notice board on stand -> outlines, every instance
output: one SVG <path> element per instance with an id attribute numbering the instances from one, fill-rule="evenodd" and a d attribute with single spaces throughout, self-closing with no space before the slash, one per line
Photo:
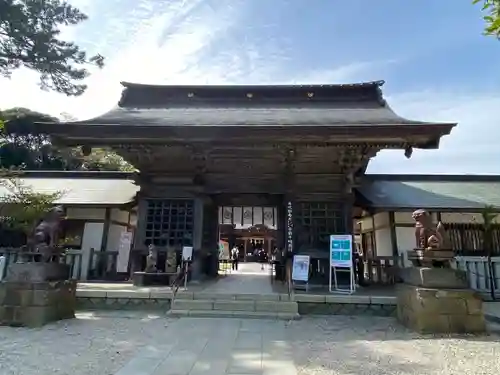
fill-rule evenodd
<path id="1" fill-rule="evenodd" d="M 353 259 L 353 236 L 349 234 L 344 235 L 330 235 L 330 264 L 329 287 L 330 292 L 353 293 L 355 290 L 355 279 Z M 338 284 L 338 273 L 349 273 L 349 285 L 347 286 Z"/>

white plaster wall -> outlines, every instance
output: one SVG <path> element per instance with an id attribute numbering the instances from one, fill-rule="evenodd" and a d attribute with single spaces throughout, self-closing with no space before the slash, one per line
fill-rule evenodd
<path id="1" fill-rule="evenodd" d="M 441 215 L 441 219 L 443 223 L 463 223 L 461 224 L 470 223 L 478 223 L 480 224 L 484 222 L 480 213 L 462 213 L 454 212 L 452 213 L 442 213 Z"/>
<path id="2" fill-rule="evenodd" d="M 386 227 L 390 225 L 389 222 L 389 213 L 387 212 L 382 212 L 380 213 L 376 213 L 374 216 L 375 228 L 378 229 L 376 228 Z"/>
<path id="3" fill-rule="evenodd" d="M 366 216 L 368 217 L 363 217 L 363 218 L 359 220 L 359 223 L 361 231 L 364 232 L 372 230 L 373 227 L 372 222 L 372 217 L 370 216 Z"/>
<path id="4" fill-rule="evenodd" d="M 129 220 L 129 212 L 115 208 L 114 207 L 111 211 L 111 220 L 114 221 L 122 223 L 127 224 Z"/>
<path id="5" fill-rule="evenodd" d="M 392 248 L 391 233 L 390 228 L 384 228 L 382 229 L 376 229 L 375 232 L 376 254 L 376 256 L 392 256 Z"/>
<path id="6" fill-rule="evenodd" d="M 107 242 L 106 247 L 106 251 L 118 251 L 120 240 L 121 233 L 127 231 L 127 227 L 120 225 L 115 224 L 111 224 L 109 227 Z"/>
<path id="7" fill-rule="evenodd" d="M 134 227 L 138 226 L 137 225 L 137 213 L 136 215 L 137 210 L 135 210 L 132 214 L 131 212 L 130 219 L 130 225 Z"/>
<path id="8" fill-rule="evenodd" d="M 412 212 L 396 212 L 394 213 L 395 223 L 404 224 L 413 224 L 414 222 L 413 218 L 412 217 Z"/>
<path id="9" fill-rule="evenodd" d="M 68 219 L 92 220 L 104 220 L 105 216 L 105 208 L 82 208 L 68 207 L 66 210 L 66 214 Z"/>
<path id="10" fill-rule="evenodd" d="M 97 251 L 100 251 L 101 246 L 102 242 L 102 238 L 104 227 L 104 223 L 85 223 L 84 231 L 82 239 L 82 279 L 85 280 L 87 279 L 87 275 L 90 267 L 94 266 L 90 264 L 90 249 L 92 248 Z"/>
<path id="11" fill-rule="evenodd" d="M 411 266 L 410 262 L 408 262 L 407 256 L 407 252 L 415 248 L 415 231 L 413 227 L 396 227 L 396 234 L 398 253 L 403 254 L 404 258 L 404 266 Z"/>

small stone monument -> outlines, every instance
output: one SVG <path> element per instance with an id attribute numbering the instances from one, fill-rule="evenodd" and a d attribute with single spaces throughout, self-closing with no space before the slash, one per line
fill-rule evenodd
<path id="1" fill-rule="evenodd" d="M 133 273 L 133 286 L 151 286 L 155 285 L 160 286 L 166 286 L 170 285 L 172 276 L 174 278 L 175 273 L 170 271 L 168 267 L 168 253 L 167 256 L 167 262 L 164 273 L 161 270 L 161 265 L 159 270 L 158 267 L 158 254 L 159 252 L 157 248 L 153 243 L 148 246 L 148 254 L 146 257 L 146 265 L 143 271 Z"/>
<path id="2" fill-rule="evenodd" d="M 157 266 L 158 252 L 156 248 L 152 243 L 148 247 L 148 255 L 146 258 L 146 267 L 144 272 L 149 273 L 157 272 Z"/>
<path id="3" fill-rule="evenodd" d="M 454 253 L 448 246 L 447 236 L 443 225 L 440 221 L 437 226 L 433 224 L 431 214 L 422 209 L 414 212 L 416 248 L 408 253 L 408 259 L 414 265 L 401 270 L 401 277 L 404 283 L 398 286 L 397 295 L 397 312 L 398 320 L 405 326 L 421 333 L 481 333 L 485 331 L 485 321 L 482 309 L 482 300 L 475 292 L 469 289 L 465 273 L 451 268 L 451 262 L 454 257 Z"/>
<path id="4" fill-rule="evenodd" d="M 167 250 L 165 266 L 165 271 L 169 273 L 176 273 L 177 271 L 177 252 L 174 247 L 168 247 Z"/>
<path id="5" fill-rule="evenodd" d="M 0 284 L 0 325 L 37 327 L 53 321 L 64 319 L 74 318 L 76 302 L 76 280 L 69 280 L 69 266 L 60 262 L 61 250 L 58 244 L 59 226 L 65 211 L 59 206 L 53 208 L 35 229 L 24 251 L 19 254 L 18 261 L 8 266 L 6 278 Z"/>

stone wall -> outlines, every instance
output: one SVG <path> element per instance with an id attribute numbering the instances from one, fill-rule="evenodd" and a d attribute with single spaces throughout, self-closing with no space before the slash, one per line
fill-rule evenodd
<path id="1" fill-rule="evenodd" d="M 0 282 L 0 325 L 38 327 L 47 323 L 63 319 L 69 319 L 74 318 L 76 303 L 76 281 L 70 280 L 68 281 L 46 282 L 18 282 L 6 281 Z"/>

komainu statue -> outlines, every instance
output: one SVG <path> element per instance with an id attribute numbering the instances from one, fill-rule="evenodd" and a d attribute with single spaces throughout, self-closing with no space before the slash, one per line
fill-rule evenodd
<path id="1" fill-rule="evenodd" d="M 446 248 L 446 234 L 444 225 L 439 221 L 436 227 L 432 221 L 432 217 L 430 213 L 423 209 L 420 209 L 413 212 L 412 217 L 415 221 L 415 226 L 416 248 L 426 250 L 441 250 Z"/>
<path id="2" fill-rule="evenodd" d="M 62 206 L 56 206 L 51 209 L 40 223 L 35 228 L 33 234 L 33 252 L 42 254 L 41 261 L 46 262 L 50 261 L 53 255 L 55 255 L 55 250 L 59 242 L 59 238 L 60 224 L 64 216 L 64 210 Z"/>

